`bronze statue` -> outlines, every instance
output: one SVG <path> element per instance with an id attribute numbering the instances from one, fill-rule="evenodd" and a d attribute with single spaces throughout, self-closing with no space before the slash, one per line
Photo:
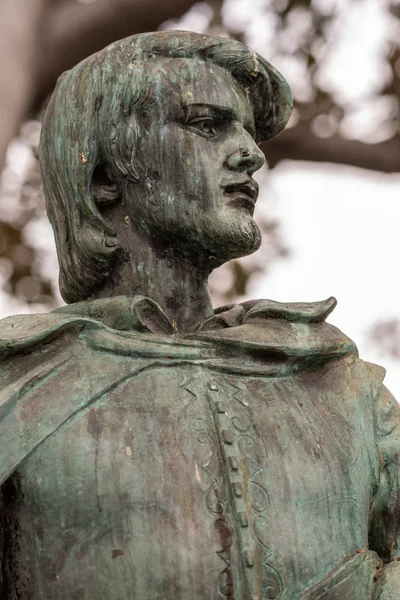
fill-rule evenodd
<path id="1" fill-rule="evenodd" d="M 208 274 L 227 260 L 256 251 L 261 237 L 252 215 L 259 190 L 252 176 L 265 160 L 257 144 L 276 135 L 287 124 L 292 100 L 286 81 L 267 61 L 238 42 L 185 32 L 143 34 L 119 41 L 79 64 L 60 78 L 44 118 L 40 155 L 48 213 L 54 229 L 60 266 L 60 287 L 67 305 L 49 314 L 11 317 L 0 322 L 0 358 L 1 598 L 31 600 L 388 600 L 400 597 L 399 530 L 399 406 L 382 384 L 384 370 L 359 359 L 354 343 L 325 320 L 335 306 L 335 300 L 304 304 L 284 304 L 262 299 L 213 309 L 207 289 Z"/>

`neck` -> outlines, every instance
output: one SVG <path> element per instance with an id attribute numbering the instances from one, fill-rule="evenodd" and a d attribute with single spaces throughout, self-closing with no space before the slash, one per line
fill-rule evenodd
<path id="1" fill-rule="evenodd" d="M 212 306 L 207 283 L 210 269 L 206 268 L 202 269 L 188 260 L 173 255 L 165 256 L 155 249 L 140 233 L 135 233 L 134 240 L 130 239 L 131 251 L 126 252 L 123 260 L 118 263 L 111 276 L 101 290 L 91 298 L 110 297 L 120 295 L 146 295 L 159 304 L 176 330 L 180 332 L 188 332 L 196 330 L 200 323 L 213 314 Z"/>

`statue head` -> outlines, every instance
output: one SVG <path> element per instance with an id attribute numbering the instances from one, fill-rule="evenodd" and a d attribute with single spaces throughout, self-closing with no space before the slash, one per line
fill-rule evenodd
<path id="1" fill-rule="evenodd" d="M 285 80 L 266 60 L 237 41 L 186 32 L 139 34 L 117 42 L 88 58 L 60 77 L 45 114 L 40 148 L 41 166 L 48 214 L 54 230 L 60 267 L 60 288 L 65 301 L 72 302 L 86 299 L 103 283 L 126 250 L 124 242 L 133 227 L 162 254 L 168 253 L 211 269 L 230 259 L 248 254 L 259 248 L 261 234 L 252 216 L 258 189 L 251 175 L 263 165 L 264 157 L 257 144 L 276 135 L 286 125 L 291 109 L 291 93 Z"/>

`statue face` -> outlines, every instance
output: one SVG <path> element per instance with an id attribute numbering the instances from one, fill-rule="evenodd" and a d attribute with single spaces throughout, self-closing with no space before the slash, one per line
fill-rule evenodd
<path id="1" fill-rule="evenodd" d="M 209 260 L 213 264 L 220 264 L 228 259 L 249 254 L 259 247 L 261 239 L 260 231 L 253 218 L 254 207 L 258 192 L 258 187 L 251 175 L 264 164 L 264 157 L 254 140 L 254 123 L 253 112 L 245 91 L 224 68 L 195 59 L 165 59 L 155 68 L 151 98 L 139 114 L 139 140 L 135 152 L 140 182 L 126 184 L 123 196 L 124 208 L 132 221 L 145 231 L 160 249 L 172 249 L 197 260 Z"/>

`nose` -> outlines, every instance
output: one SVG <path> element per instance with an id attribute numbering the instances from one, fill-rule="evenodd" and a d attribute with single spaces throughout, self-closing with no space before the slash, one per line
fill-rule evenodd
<path id="1" fill-rule="evenodd" d="M 264 165 L 265 161 L 264 155 L 250 134 L 245 135 L 247 136 L 241 136 L 240 141 L 234 151 L 227 157 L 227 165 L 230 170 L 247 172 L 250 176 Z"/>

